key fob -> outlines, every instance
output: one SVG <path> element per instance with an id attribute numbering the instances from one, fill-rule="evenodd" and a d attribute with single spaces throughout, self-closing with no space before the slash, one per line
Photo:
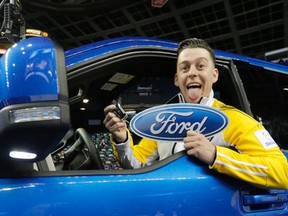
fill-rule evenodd
<path id="1" fill-rule="evenodd" d="M 114 112 L 120 119 L 126 119 L 127 117 L 127 115 L 121 104 L 117 101 L 115 100 L 114 99 L 112 103 L 116 106 L 116 110 L 115 108 Z"/>

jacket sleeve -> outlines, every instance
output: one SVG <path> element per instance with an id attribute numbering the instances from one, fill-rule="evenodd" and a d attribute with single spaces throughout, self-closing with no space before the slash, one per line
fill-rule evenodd
<path id="1" fill-rule="evenodd" d="M 123 168 L 130 169 L 132 168 L 135 169 L 143 167 L 148 166 L 154 163 L 158 157 L 157 146 L 157 142 L 155 141 L 150 140 L 146 139 L 142 139 L 138 144 L 134 144 L 133 139 L 130 132 L 128 130 L 128 139 L 126 142 L 117 144 L 112 140 L 113 147 L 115 156 L 119 161 L 123 167 Z"/>
<path id="2" fill-rule="evenodd" d="M 238 152 L 232 150 L 221 146 L 216 146 L 217 150 L 216 158 L 214 164 L 210 168 L 217 171 L 248 182 L 260 187 L 283 189 L 288 189 L 288 166 L 287 159 L 268 132 L 263 126 L 251 117 L 237 110 L 236 112 L 228 113 L 229 123 L 228 128 L 223 132 L 225 141 L 234 145 Z"/>

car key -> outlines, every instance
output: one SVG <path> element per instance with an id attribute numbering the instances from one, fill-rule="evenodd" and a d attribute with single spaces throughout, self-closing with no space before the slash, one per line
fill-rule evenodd
<path id="1" fill-rule="evenodd" d="M 120 103 L 118 101 L 114 100 L 113 101 L 112 103 L 116 106 L 116 110 L 115 108 L 114 112 L 120 119 L 125 119 L 127 118 L 127 114 Z"/>

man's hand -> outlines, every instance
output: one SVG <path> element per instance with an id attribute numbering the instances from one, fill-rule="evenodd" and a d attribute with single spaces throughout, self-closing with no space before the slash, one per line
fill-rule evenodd
<path id="1" fill-rule="evenodd" d="M 104 110 L 105 116 L 103 123 L 105 126 L 111 133 L 113 137 L 114 141 L 121 142 L 125 142 L 127 139 L 127 127 L 126 122 L 124 119 L 120 119 L 114 112 L 114 111 L 116 108 L 117 107 L 113 104 L 110 104 L 112 105 L 108 105 Z"/>
<path id="2" fill-rule="evenodd" d="M 216 155 L 216 148 L 205 136 L 194 131 L 187 131 L 187 136 L 183 139 L 184 143 L 184 147 L 187 151 L 187 154 L 195 157 L 207 164 L 209 165 L 213 165 Z"/>

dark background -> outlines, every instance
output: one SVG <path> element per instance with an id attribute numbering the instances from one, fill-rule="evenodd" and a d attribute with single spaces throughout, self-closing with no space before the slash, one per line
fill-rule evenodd
<path id="1" fill-rule="evenodd" d="M 152 7 L 151 0 L 33 0 L 21 0 L 23 17 L 25 18 L 27 28 L 39 29 L 48 32 L 49 36 L 57 40 L 61 43 L 65 50 L 95 41 L 122 36 L 144 36 L 179 41 L 185 38 L 192 37 L 197 37 L 205 39 L 215 48 L 226 51 L 264 59 L 266 52 L 286 47 L 288 47 L 288 0 L 169 0 L 162 8 Z"/>

